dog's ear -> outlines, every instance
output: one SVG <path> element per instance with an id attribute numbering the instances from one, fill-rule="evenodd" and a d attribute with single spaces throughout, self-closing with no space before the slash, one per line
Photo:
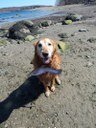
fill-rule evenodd
<path id="1" fill-rule="evenodd" d="M 36 46 L 38 42 L 39 41 L 37 41 L 33 43 L 33 46 L 36 47 Z"/>
<path id="2" fill-rule="evenodd" d="M 54 52 L 58 51 L 57 50 L 57 42 L 55 40 L 51 40 L 52 44 L 53 42 Z"/>

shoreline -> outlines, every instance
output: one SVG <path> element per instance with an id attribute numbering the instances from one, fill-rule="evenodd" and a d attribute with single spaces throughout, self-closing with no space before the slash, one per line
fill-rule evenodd
<path id="1" fill-rule="evenodd" d="M 42 7 L 44 8 L 40 7 L 40 8 L 33 9 L 23 10 L 18 10 L 20 11 L 19 13 L 17 9 L 14 15 L 16 16 L 12 16 L 10 17 L 11 10 L 8 15 L 9 17 L 7 18 L 9 18 L 7 22 L 6 19 L 6 17 L 2 18 L 4 17 L 1 18 L 0 27 L 2 27 L 6 25 L 6 27 L 8 23 L 10 25 L 20 21 L 29 20 L 34 20 L 43 18 L 48 16 L 56 12 L 56 11 L 48 9 L 48 7 Z M 21 13 L 21 11 L 27 11 L 25 13 L 25 17 L 24 14 Z M 35 17 L 35 10 L 37 14 L 36 15 Z M 40 12 L 41 14 L 40 16 L 39 11 L 42 11 Z M 28 17 L 31 15 L 32 18 Z M 27 13 L 28 11 L 28 15 L 27 17 Z M 5 21 L 2 20 L 4 20 L 5 18 Z"/>
<path id="2" fill-rule="evenodd" d="M 57 7 L 59 6 L 55 7 L 56 6 L 52 7 L 42 7 L 35 10 L 49 10 L 54 11 L 53 13 L 42 17 L 33 19 L 29 18 L 30 19 L 24 19 L 26 20 L 30 20 L 34 23 L 38 23 L 40 21 L 46 20 L 50 20 L 57 21 L 57 22 L 61 19 L 62 21 L 63 17 L 64 17 L 69 13 L 76 13 L 84 16 L 86 18 L 84 19 L 96 18 L 95 12 L 94 10 L 94 15 L 91 11 L 90 12 L 91 8 L 95 10 L 96 6 L 96 5 L 89 5 L 79 4 L 76 4 L 72 5 L 68 5 Z M 4 23 L 4 24 L 0 26 L 1 27 L 0 29 L 4 29 L 8 28 L 14 24 L 14 23 L 18 22 L 17 20 L 16 22 Z M 86 8 L 85 10 L 83 9 Z M 21 19 L 20 21 L 22 21 Z M 87 13 L 88 12 L 90 13 Z"/>
<path id="3" fill-rule="evenodd" d="M 23 20 L 19 20 L 21 21 L 25 21 L 29 20 L 33 22 L 33 23 L 37 23 L 41 21 L 42 22 L 44 20 L 55 20 L 55 18 L 58 23 L 58 20 L 64 16 L 66 15 L 61 16 L 60 17 L 58 13 L 59 13 L 61 12 L 56 12 L 51 14 L 45 16 L 39 17 L 41 18 L 37 18 L 31 19 L 31 18 Z M 13 25 L 14 24 L 20 21 L 14 21 L 16 22 L 11 22 L 2 24 L 0 25 L 0 29 L 7 29 Z M 59 16 L 54 16 L 54 15 L 58 15 Z"/>
<path id="4" fill-rule="evenodd" d="M 36 5 L 32 6 L 28 6 L 16 7 L 12 7 L 4 8 L 0 8 L 0 13 L 5 12 L 15 11 L 26 10 L 31 10 L 40 8 L 49 7 L 53 7 L 51 6 L 39 5 Z"/>

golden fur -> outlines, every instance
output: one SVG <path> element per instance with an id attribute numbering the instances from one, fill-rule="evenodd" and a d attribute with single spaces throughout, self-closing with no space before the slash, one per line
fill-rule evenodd
<path id="1" fill-rule="evenodd" d="M 60 65 L 61 61 L 56 49 L 56 42 L 55 42 L 52 40 L 47 38 L 43 38 L 45 39 L 42 39 L 34 44 L 35 48 L 35 52 L 33 61 L 32 62 L 34 66 L 35 69 L 41 67 L 41 66 L 45 66 L 55 69 L 60 69 Z M 38 76 L 39 80 L 43 83 L 45 90 L 45 95 L 48 97 L 50 94 L 50 90 L 53 91 L 55 91 L 55 87 L 54 85 L 55 79 L 59 85 L 61 83 L 58 75 L 51 74 L 49 73 L 44 73 L 46 74 L 41 74 L 43 75 Z M 50 59 L 50 62 L 47 64 L 45 64 L 43 63 L 40 55 L 38 55 L 37 48 L 37 46 L 40 41 L 45 43 L 47 39 L 47 42 L 49 39 L 53 48 L 52 55 Z M 44 47 L 42 46 L 43 51 L 44 51 L 46 50 L 47 52 L 47 47 Z"/>

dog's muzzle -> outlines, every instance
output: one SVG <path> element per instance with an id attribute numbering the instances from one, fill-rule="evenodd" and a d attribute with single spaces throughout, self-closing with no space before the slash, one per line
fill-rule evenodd
<path id="1" fill-rule="evenodd" d="M 50 61 L 49 54 L 44 52 L 42 53 L 43 57 L 42 60 L 43 58 L 43 63 L 46 64 L 48 64 Z"/>

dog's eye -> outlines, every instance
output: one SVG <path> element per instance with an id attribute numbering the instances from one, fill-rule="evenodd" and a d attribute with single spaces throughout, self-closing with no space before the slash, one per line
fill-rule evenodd
<path id="1" fill-rule="evenodd" d="M 48 43 L 49 46 L 51 46 L 51 43 Z"/>
<path id="2" fill-rule="evenodd" d="M 41 48 L 42 46 L 42 44 L 38 44 L 38 47 Z"/>

